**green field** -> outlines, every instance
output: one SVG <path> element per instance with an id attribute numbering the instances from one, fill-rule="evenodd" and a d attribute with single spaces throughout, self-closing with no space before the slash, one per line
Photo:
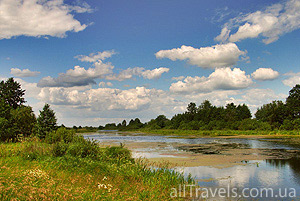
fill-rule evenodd
<path id="1" fill-rule="evenodd" d="M 0 144 L 0 200 L 104 200 L 170 200 L 170 194 L 171 188 L 187 182 L 181 174 L 169 170 L 166 165 L 152 164 L 140 160 L 136 161 L 131 158 L 129 150 L 122 147 L 113 147 L 101 148 L 91 142 L 84 145 L 77 143 L 75 139 L 68 143 L 61 141 L 55 144 L 47 143 L 36 138 L 29 138 L 17 143 L 4 143 Z M 154 165 L 160 168 L 154 170 L 149 167 Z M 60 153 L 63 149 L 60 147 L 64 147 L 64 153 Z"/>

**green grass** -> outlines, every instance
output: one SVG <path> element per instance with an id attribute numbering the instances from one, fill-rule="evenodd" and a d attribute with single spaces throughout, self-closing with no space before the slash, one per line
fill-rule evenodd
<path id="1" fill-rule="evenodd" d="M 294 137 L 300 136 L 300 131 L 298 130 L 286 131 L 279 130 L 267 131 L 263 131 L 249 130 L 245 131 L 235 130 L 189 130 L 169 129 L 159 129 L 155 130 L 149 129 L 138 129 L 140 130 L 131 131 L 129 132 L 142 133 L 152 134 L 161 135 L 172 135 L 177 136 L 194 137 L 213 136 L 211 137 L 218 136 L 228 136 L 249 135 L 260 135 L 272 137 L 290 136 L 291 137 L 296 136 Z"/>
<path id="2" fill-rule="evenodd" d="M 0 144 L 0 200 L 171 200 L 170 195 L 171 188 L 187 182 L 182 175 L 170 170 L 163 166 L 155 170 L 150 169 L 151 164 L 141 160 L 136 161 L 128 156 L 129 151 L 122 147 L 117 147 L 99 148 L 98 152 L 96 156 L 75 156 L 67 151 L 63 156 L 56 157 L 53 151 L 55 144 L 49 144 L 33 138 L 19 143 L 4 143 Z"/>

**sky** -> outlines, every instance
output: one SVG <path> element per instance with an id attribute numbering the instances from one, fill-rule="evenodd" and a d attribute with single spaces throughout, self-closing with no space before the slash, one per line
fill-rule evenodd
<path id="1" fill-rule="evenodd" d="M 46 102 L 56 112 L 58 123 L 68 126 L 97 126 L 139 117 L 143 123 L 161 114 L 171 118 L 174 114 L 185 112 L 188 103 L 193 102 L 199 105 L 205 100 L 209 100 L 213 105 L 222 106 L 232 102 L 236 104 L 247 104 L 251 110 L 253 115 L 259 107 L 274 100 L 285 100 L 291 88 L 300 82 L 300 0 L 212 0 L 208 1 L 204 0 L 85 0 L 0 0 L 0 79 L 4 80 L 13 76 L 26 91 L 25 99 L 37 116 Z"/>

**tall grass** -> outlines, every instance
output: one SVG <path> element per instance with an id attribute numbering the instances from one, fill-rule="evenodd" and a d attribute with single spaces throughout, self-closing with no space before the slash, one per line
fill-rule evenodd
<path id="1" fill-rule="evenodd" d="M 81 137 L 76 135 L 70 131 L 60 129 L 56 132 L 51 133 L 43 142 L 35 138 L 27 139 L 19 143 L 0 143 L 0 200 L 98 200 L 171 200 L 170 195 L 171 188 L 187 182 L 182 175 L 174 171 L 169 170 L 167 166 L 154 169 L 152 169 L 150 164 L 142 160 L 133 160 L 130 151 L 121 146 L 101 148 L 94 142 L 85 140 Z"/>

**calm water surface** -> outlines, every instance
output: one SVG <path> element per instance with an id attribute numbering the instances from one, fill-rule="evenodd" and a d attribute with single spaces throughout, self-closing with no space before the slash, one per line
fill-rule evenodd
<path id="1" fill-rule="evenodd" d="M 176 171 L 182 172 L 186 177 L 190 174 L 194 177 L 200 186 L 210 187 L 214 188 L 219 187 L 234 187 L 239 189 L 248 188 L 272 188 L 278 191 L 279 188 L 285 189 L 286 187 L 288 193 L 290 188 L 296 188 L 298 200 L 300 195 L 300 160 L 298 159 L 280 160 L 248 161 L 244 161 L 244 165 L 238 165 L 221 169 L 207 166 L 189 167 L 176 167 Z M 276 142 L 272 142 L 261 139 L 234 139 L 212 138 L 196 138 L 190 139 L 165 136 L 139 135 L 123 135 L 117 132 L 111 132 L 92 135 L 85 135 L 84 138 L 93 139 L 102 142 L 119 143 L 142 142 L 154 142 L 165 143 L 168 145 L 163 148 L 144 148 L 133 150 L 133 156 L 137 158 L 140 157 L 150 158 L 165 157 L 176 157 L 176 156 L 164 154 L 164 152 L 179 151 L 167 143 L 195 144 L 216 143 L 238 143 L 247 144 L 251 148 L 287 149 L 296 149 L 287 145 L 280 144 L 280 141 Z M 290 198 L 265 198 L 262 200 L 294 200 Z"/>

